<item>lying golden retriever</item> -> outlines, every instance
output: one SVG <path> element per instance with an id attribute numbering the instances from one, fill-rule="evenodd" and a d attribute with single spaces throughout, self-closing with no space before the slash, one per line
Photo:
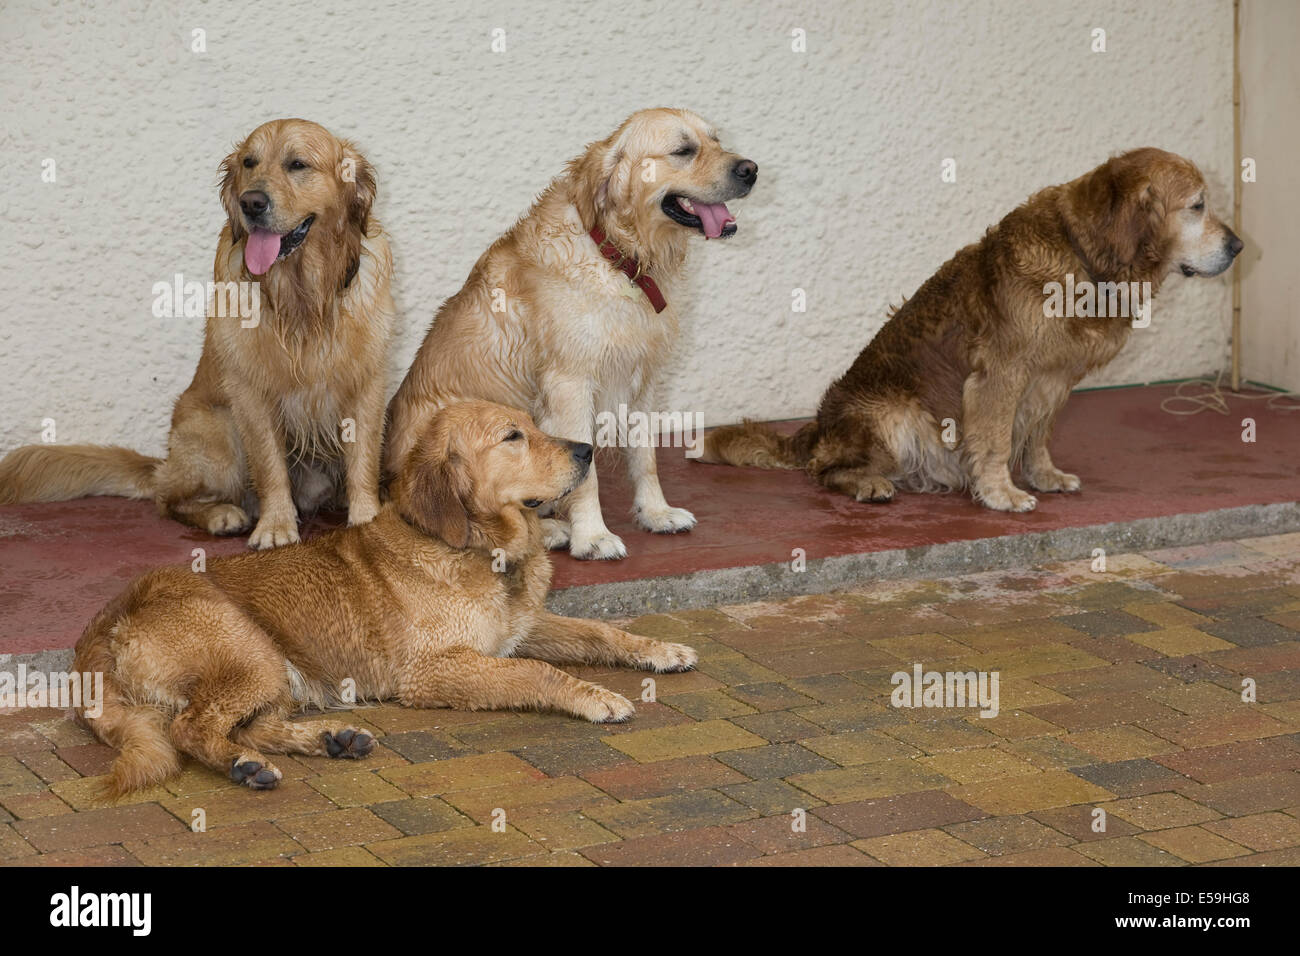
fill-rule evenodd
<path id="1" fill-rule="evenodd" d="M 634 113 L 608 138 L 592 145 L 547 188 L 530 211 L 479 258 L 462 289 L 443 304 L 390 407 L 384 469 L 395 473 L 436 409 L 458 400 L 479 398 L 529 410 L 545 431 L 588 444 L 594 441 L 596 414 L 626 405 L 629 414 L 655 412 L 655 381 L 678 336 L 678 277 L 691 235 L 719 238 L 734 234 L 736 226 L 725 202 L 748 194 L 757 177 L 757 165 L 721 148 L 712 125 L 687 110 L 657 109 Z M 606 528 L 600 509 L 595 468 L 567 502 L 568 520 L 546 519 L 546 543 L 580 558 L 619 558 L 627 555 L 623 542 Z M 637 524 L 652 532 L 671 533 L 689 530 L 696 522 L 691 512 L 667 504 L 658 481 L 654 447 L 628 447 L 628 469 L 635 486 L 634 507 Z"/>
<path id="2" fill-rule="evenodd" d="M 788 438 L 752 421 L 708 433 L 701 461 L 774 468 L 802 468 L 824 486 L 863 501 L 891 501 L 897 488 L 922 491 L 970 488 L 977 501 L 992 509 L 1023 512 L 1036 508 L 1037 498 L 1014 485 L 1011 470 L 1020 465 L 1025 481 L 1038 492 L 1078 491 L 1080 479 L 1057 469 L 1047 451 L 1055 420 L 1075 384 L 1113 359 L 1128 339 L 1133 320 L 1149 321 L 1150 298 L 1169 274 L 1216 275 L 1228 269 L 1243 242 L 1209 210 L 1206 183 L 1192 162 L 1159 149 L 1143 148 L 1120 155 L 1072 182 L 1042 190 L 990 229 L 981 241 L 963 248 L 894 313 L 849 369 L 823 396 L 815 421 Z"/>
<path id="3" fill-rule="evenodd" d="M 217 293 L 209 305 L 202 353 L 192 382 L 175 403 L 166 459 L 150 458 L 128 449 L 97 446 L 25 446 L 0 461 L 0 503 L 65 500 L 89 495 L 152 497 L 161 513 L 215 534 L 241 533 L 257 518 L 249 546 L 265 549 L 298 541 L 298 510 L 311 511 L 344 491 L 350 524 L 366 523 L 378 513 L 379 459 L 383 427 L 385 358 L 395 318 L 389 289 L 393 267 L 387 239 L 370 213 L 376 190 L 373 168 L 354 147 L 315 123 L 290 118 L 258 126 L 222 163 L 221 199 L 229 218 L 220 235 L 214 266 Z M 226 294 L 238 283 L 255 283 L 257 295 Z M 257 303 L 248 315 L 231 306 L 236 302 Z"/>
<path id="4" fill-rule="evenodd" d="M 255 789 L 273 788 L 281 777 L 266 753 L 299 753 L 348 757 L 365 756 L 375 741 L 365 732 L 288 721 L 295 707 L 339 705 L 348 680 L 357 700 L 393 698 L 410 707 L 551 708 L 596 722 L 626 721 L 634 706 L 618 694 L 568 675 L 552 664 L 601 662 L 662 671 L 688 670 L 698 659 L 692 648 L 632 635 L 607 624 L 555 616 L 543 607 L 551 575 L 536 509 L 579 486 L 592 462 L 592 445 L 548 437 L 525 414 L 484 401 L 451 405 L 432 417 L 392 486 L 393 498 L 370 524 L 336 531 L 292 547 L 210 561 L 204 574 L 178 566 L 148 573 L 131 584 L 95 618 L 77 644 L 74 668 L 105 674 L 101 717 L 81 716 L 100 740 L 122 749 L 109 777 L 110 792 L 119 794 L 160 782 L 179 770 L 179 750 Z"/>

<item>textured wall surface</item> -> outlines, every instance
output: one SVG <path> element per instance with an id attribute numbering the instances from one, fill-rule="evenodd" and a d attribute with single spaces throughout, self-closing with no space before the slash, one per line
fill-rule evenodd
<path id="1" fill-rule="evenodd" d="M 1300 36 L 1300 5 L 1282 0 L 1248 0 L 1242 6 L 1240 59 L 1242 67 L 1242 155 L 1256 162 L 1256 181 L 1242 184 L 1242 235 L 1248 246 L 1239 269 L 1242 277 L 1242 377 L 1279 387 L 1300 391 L 1300 276 L 1295 265 L 1300 256 L 1300 184 L 1295 175 L 1295 158 L 1300 152 L 1300 125 L 1295 121 L 1300 97 L 1300 67 L 1295 54 L 1296 39 Z"/>
<path id="2" fill-rule="evenodd" d="M 171 401 L 188 382 L 201 344 L 201 320 L 153 318 L 151 287 L 177 273 L 206 280 L 222 219 L 215 168 L 232 143 L 265 119 L 292 114 L 313 119 L 358 142 L 380 172 L 378 215 L 393 239 L 404 328 L 392 358 L 394 388 L 440 301 L 458 288 L 476 258 L 570 157 L 644 105 L 688 105 L 720 126 L 724 143 L 759 162 L 760 180 L 751 198 L 732 205 L 741 229 L 734 239 L 693 248 L 684 340 L 664 390 L 664 407 L 702 412 L 708 422 L 807 414 L 903 295 L 909 294 L 949 256 L 1037 188 L 1076 176 L 1117 151 L 1148 143 L 1189 155 L 1204 169 L 1223 212 L 1231 211 L 1231 0 L 1182 0 L 1176 10 L 1138 0 L 982 0 L 968 3 L 800 2 L 408 2 L 363 4 L 77 2 L 5 0 L 0 16 L 0 450 L 37 439 L 42 418 L 56 419 L 59 441 L 111 441 L 158 453 L 163 448 Z M 1196 375 L 1223 365 L 1230 303 L 1226 281 L 1176 278 L 1157 302 L 1154 321 L 1092 385 Z M 1093 28 L 1106 29 L 1107 52 L 1091 52 Z M 191 52 L 193 30 L 206 30 L 206 53 Z M 941 182 L 941 163 L 957 162 L 957 182 Z M 795 288 L 807 293 L 807 312 L 790 311 Z M 806 31 L 806 53 L 790 49 L 795 29 Z M 490 51 L 496 28 L 505 30 L 506 52 Z M 56 161 L 56 183 L 40 179 L 47 158 Z"/>

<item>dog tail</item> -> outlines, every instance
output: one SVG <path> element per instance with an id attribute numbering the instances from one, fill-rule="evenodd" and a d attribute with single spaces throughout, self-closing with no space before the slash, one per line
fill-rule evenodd
<path id="1" fill-rule="evenodd" d="M 181 758 L 170 738 L 167 715 L 155 706 L 131 704 L 122 692 L 115 675 L 113 658 L 108 648 L 107 636 L 100 631 L 108 625 L 108 615 L 101 612 L 78 645 L 75 666 L 77 673 L 103 674 L 102 696 L 96 717 L 88 715 L 86 700 L 76 711 L 77 721 L 103 742 L 120 750 L 101 789 L 100 796 L 107 801 L 115 801 L 134 791 L 160 784 L 181 771 Z"/>
<path id="2" fill-rule="evenodd" d="M 699 460 L 706 462 L 765 468 L 798 469 L 806 466 L 818 437 L 816 422 L 807 424 L 792 436 L 781 435 L 767 426 L 747 419 L 739 424 L 717 428 L 706 434 L 703 452 Z"/>
<path id="3" fill-rule="evenodd" d="M 60 501 L 96 495 L 106 495 L 133 498 L 150 498 L 154 492 L 154 473 L 161 460 L 124 448 L 94 445 L 28 445 L 15 450 L 0 460 L 0 504 Z"/>

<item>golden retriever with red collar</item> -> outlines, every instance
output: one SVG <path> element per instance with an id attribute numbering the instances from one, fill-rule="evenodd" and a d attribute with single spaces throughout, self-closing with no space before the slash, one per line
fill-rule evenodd
<path id="1" fill-rule="evenodd" d="M 722 148 L 714 127 L 689 109 L 651 109 L 632 114 L 611 136 L 590 146 L 542 194 L 531 210 L 479 258 L 462 289 L 443 304 L 389 408 L 384 469 L 394 474 L 435 411 L 450 402 L 481 398 L 528 410 L 545 431 L 586 443 L 594 442 L 597 414 L 626 406 L 629 415 L 655 412 L 656 381 L 676 342 L 681 291 L 677 281 L 692 237 L 723 238 L 736 232 L 735 220 L 725 203 L 748 194 L 758 177 L 756 164 Z M 579 558 L 611 559 L 626 556 L 625 544 L 604 525 L 595 468 L 565 504 L 568 520 L 546 519 L 546 542 Z M 658 481 L 654 448 L 634 443 L 626 449 L 637 523 L 646 530 L 666 534 L 689 530 L 697 523 L 690 511 L 668 505 Z"/>

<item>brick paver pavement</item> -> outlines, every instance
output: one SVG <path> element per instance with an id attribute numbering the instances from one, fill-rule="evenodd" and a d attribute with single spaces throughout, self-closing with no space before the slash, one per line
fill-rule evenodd
<path id="1" fill-rule="evenodd" d="M 10 864 L 499 865 L 1300 865 L 1300 534 L 1108 557 L 1104 572 L 1087 561 L 931 580 L 877 582 L 843 593 L 643 617 L 627 624 L 638 633 L 691 643 L 701 652 L 698 671 L 674 675 L 586 668 L 572 670 L 637 700 L 637 716 L 625 726 L 596 726 L 553 714 L 412 711 L 389 705 L 355 710 L 352 720 L 381 738 L 369 760 L 277 757 L 285 779 L 276 791 L 255 794 L 191 763 L 170 783 L 112 807 L 95 804 L 95 786 L 114 755 L 56 711 L 0 711 L 0 860 Z M 1000 710 L 994 718 L 954 707 L 901 709 L 891 704 L 894 674 L 923 670 L 998 673 Z"/>

